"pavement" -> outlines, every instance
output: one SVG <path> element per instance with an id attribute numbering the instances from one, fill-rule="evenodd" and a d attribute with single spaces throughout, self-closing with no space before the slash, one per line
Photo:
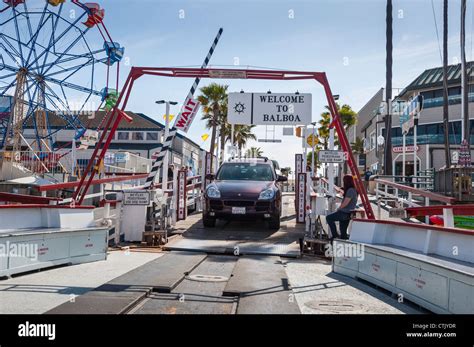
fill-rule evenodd
<path id="1" fill-rule="evenodd" d="M 332 272 L 328 261 L 312 257 L 305 257 L 297 259 L 272 256 L 245 256 L 241 257 L 208 255 L 207 259 L 180 282 L 170 294 L 153 291 L 129 313 L 148 314 L 269 314 L 273 313 L 310 314 L 415 314 L 423 312 L 405 303 L 400 303 L 388 293 L 361 282 Z M 25 275 L 0 282 L 0 314 L 41 314 L 70 301 L 72 295 L 90 294 L 96 288 L 123 277 L 127 273 L 142 272 L 164 254 L 174 254 L 170 253 L 125 252 L 117 251 L 110 254 L 107 261 L 58 268 Z M 257 267 L 244 264 L 248 262 L 263 262 Z M 211 281 L 206 281 L 202 276 L 211 276 Z M 246 283 L 239 283 L 238 278 L 244 278 Z M 223 278 L 218 281 L 212 280 L 215 276 Z M 266 271 L 264 267 L 270 267 L 272 271 Z M 240 261 L 244 266 L 236 266 Z M 76 298 L 78 305 L 82 301 Z"/>
<path id="2" fill-rule="evenodd" d="M 306 257 L 301 259 L 285 259 L 284 263 L 294 296 L 302 314 L 419 314 L 421 311 L 404 303 L 400 303 L 387 292 L 375 288 L 369 285 L 345 276 L 333 273 L 330 261 Z"/>
<path id="3" fill-rule="evenodd" d="M 84 294 L 105 283 L 162 256 L 162 253 L 129 252 L 123 251 L 114 251 L 109 253 L 107 260 L 98 262 L 61 267 L 23 275 L 6 280 L 0 280 L 0 314 L 41 314 L 78 296 Z"/>

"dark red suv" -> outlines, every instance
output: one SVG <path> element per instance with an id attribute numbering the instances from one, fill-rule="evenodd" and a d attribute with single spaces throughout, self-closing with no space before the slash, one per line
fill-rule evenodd
<path id="1" fill-rule="evenodd" d="M 216 175 L 207 175 L 212 182 L 206 187 L 205 198 L 205 207 L 203 213 L 203 223 L 205 227 L 214 227 L 217 219 L 262 219 L 267 220 L 270 229 L 279 229 L 282 206 L 282 197 L 280 183 L 287 181 L 287 177 L 277 175 L 272 161 L 267 159 L 240 159 L 224 163 L 219 169 Z"/>

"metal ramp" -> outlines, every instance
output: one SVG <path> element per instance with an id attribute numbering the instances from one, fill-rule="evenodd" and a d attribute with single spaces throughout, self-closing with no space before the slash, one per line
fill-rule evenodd
<path id="1" fill-rule="evenodd" d="M 242 255 L 265 255 L 295 258 L 301 256 L 300 245 L 304 237 L 304 225 L 296 224 L 293 195 L 287 193 L 283 198 L 283 206 L 281 227 L 278 231 L 269 230 L 265 222 L 252 220 L 234 221 L 228 221 L 218 220 L 215 228 L 204 228 L 200 213 L 188 216 L 186 220 L 178 222 L 174 231 L 175 234 L 181 234 L 178 238 L 170 241 L 164 248 L 164 250 L 201 252 L 215 254 Z"/>
<path id="2" fill-rule="evenodd" d="M 188 217 L 193 221 L 188 221 L 187 231 L 186 231 L 176 239 L 169 242 L 164 248 L 173 251 L 180 250 L 218 254 L 247 255 L 269 255 L 295 258 L 301 256 L 300 247 L 300 241 L 304 236 L 304 227 L 295 224 L 294 219 L 282 222 L 282 227 L 277 231 L 268 230 L 265 223 L 252 221 L 239 221 L 225 222 L 219 221 L 215 229 L 203 228 L 200 215 Z"/>

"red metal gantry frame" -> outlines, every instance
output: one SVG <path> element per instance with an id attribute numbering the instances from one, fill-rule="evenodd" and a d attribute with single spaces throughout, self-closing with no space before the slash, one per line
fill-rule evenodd
<path id="1" fill-rule="evenodd" d="M 336 105 L 326 74 L 322 72 L 310 72 L 275 70 L 231 69 L 200 68 L 146 67 L 132 67 L 114 109 L 108 112 L 104 121 L 104 127 L 99 140 L 96 145 L 90 161 L 81 178 L 79 185 L 73 194 L 73 202 L 78 205 L 82 205 L 85 196 L 103 160 L 120 122 L 124 119 L 130 123 L 131 119 L 125 112 L 135 81 L 145 75 L 154 76 L 186 78 L 212 78 L 235 79 L 282 80 L 315 80 L 323 86 L 332 118 L 331 126 L 336 129 L 342 149 L 348 154 L 348 165 L 354 178 L 356 188 L 360 195 L 368 219 L 376 219 L 359 172 Z"/>

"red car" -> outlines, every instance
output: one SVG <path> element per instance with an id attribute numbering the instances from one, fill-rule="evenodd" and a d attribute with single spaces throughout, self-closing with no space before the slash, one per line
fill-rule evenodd
<path id="1" fill-rule="evenodd" d="M 216 175 L 208 175 L 207 179 L 213 181 L 206 187 L 205 198 L 205 207 L 203 213 L 203 223 L 205 227 L 214 227 L 217 219 L 262 219 L 268 221 L 269 229 L 279 229 L 282 206 L 282 196 L 280 183 L 287 181 L 287 177 L 277 175 L 273 162 L 267 159 L 241 159 L 224 163 L 219 169 Z"/>

